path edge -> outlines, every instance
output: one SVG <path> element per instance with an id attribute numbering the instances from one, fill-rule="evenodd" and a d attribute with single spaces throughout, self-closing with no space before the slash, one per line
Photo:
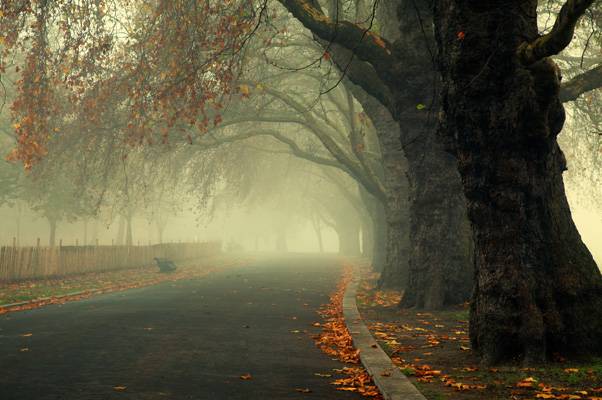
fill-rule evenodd
<path id="1" fill-rule="evenodd" d="M 364 322 L 357 307 L 356 300 L 357 289 L 361 280 L 361 271 L 359 266 L 354 263 L 352 280 L 347 284 L 343 300 L 343 313 L 346 326 L 352 337 L 354 346 L 359 350 L 361 362 L 376 384 L 385 400 L 427 400 L 424 396 L 409 380 L 392 361 L 380 346 L 370 332 Z"/>

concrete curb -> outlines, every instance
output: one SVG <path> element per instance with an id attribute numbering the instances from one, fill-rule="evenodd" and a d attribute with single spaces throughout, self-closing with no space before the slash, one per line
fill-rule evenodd
<path id="1" fill-rule="evenodd" d="M 360 352 L 360 358 L 362 363 L 375 382 L 385 400 L 427 400 L 391 360 L 378 344 L 364 323 L 357 307 L 356 300 L 357 288 L 361 279 L 361 273 L 359 267 L 355 267 L 353 280 L 347 285 L 343 301 L 343 313 L 347 328 L 352 336 L 354 345 Z"/>

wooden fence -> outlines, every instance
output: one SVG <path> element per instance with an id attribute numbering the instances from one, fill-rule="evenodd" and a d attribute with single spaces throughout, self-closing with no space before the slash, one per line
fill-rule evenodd
<path id="1" fill-rule="evenodd" d="M 143 246 L 92 246 L 22 247 L 8 246 L 0 247 L 0 282 L 12 281 L 79 274 L 89 272 L 107 271 L 148 266 L 154 264 L 153 257 L 168 258 L 176 262 L 203 258 L 216 255 L 221 251 L 221 242 L 209 242 L 207 243 L 174 243 Z"/>

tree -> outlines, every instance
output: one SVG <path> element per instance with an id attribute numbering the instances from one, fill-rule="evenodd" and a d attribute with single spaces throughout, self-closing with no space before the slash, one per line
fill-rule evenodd
<path id="1" fill-rule="evenodd" d="M 563 123 L 557 70 L 547 58 L 559 52 L 570 42 L 576 21 L 593 1 L 567 1 L 551 34 L 538 36 L 536 2 L 497 3 L 456 1 L 437 1 L 435 10 L 427 13 L 433 17 L 439 54 L 439 67 L 442 79 L 442 122 L 439 130 L 456 156 L 475 238 L 476 287 L 471 314 L 471 335 L 473 345 L 486 362 L 496 362 L 505 357 L 519 357 L 527 360 L 538 359 L 557 351 L 571 351 L 582 354 L 602 351 L 595 333 L 600 331 L 600 306 L 602 277 L 572 222 L 562 183 L 563 158 L 555 139 Z M 405 113 L 412 115 L 424 126 L 424 116 L 403 107 L 408 87 L 414 82 L 404 65 L 425 56 L 406 53 L 377 35 L 347 21 L 335 21 L 324 16 L 307 0 L 281 0 L 282 4 L 309 29 L 323 39 L 341 44 L 371 66 L 393 95 L 393 103 L 385 101 L 395 118 L 403 122 Z M 422 18 L 430 8 L 430 2 L 415 2 Z M 404 8 L 399 6 L 398 15 L 403 16 Z"/>
<path id="2" fill-rule="evenodd" d="M 481 7 L 456 1 L 441 1 L 436 8 L 435 21 L 440 52 L 440 67 L 443 78 L 441 133 L 458 159 L 474 233 L 476 250 L 476 282 L 471 315 L 471 339 L 474 347 L 490 362 L 516 356 L 531 360 L 539 360 L 554 352 L 585 354 L 602 352 L 598 334 L 602 328 L 602 276 L 574 225 L 566 198 L 562 176 L 567 164 L 556 140 L 564 122 L 564 112 L 560 97 L 560 70 L 550 57 L 562 51 L 570 42 L 579 18 L 594 1 L 568 1 L 564 4 L 551 31 L 543 35 L 538 34 L 536 0 L 501 6 L 492 4 Z"/>
<path id="3" fill-rule="evenodd" d="M 399 195 L 402 191 L 389 191 L 389 256 L 393 257 L 388 261 L 381 277 L 381 285 L 405 287 L 403 303 L 405 307 L 436 308 L 465 301 L 470 296 L 471 254 L 472 247 L 461 186 L 453 158 L 443 150 L 443 146 L 436 138 L 436 122 L 433 116 L 436 109 L 436 73 L 430 54 L 425 48 L 434 47 L 433 32 L 424 28 L 432 14 L 427 3 L 401 2 L 400 20 L 391 21 L 391 15 L 381 21 L 384 26 L 401 25 L 402 32 L 392 35 L 395 39 L 395 51 L 403 61 L 395 64 L 397 80 L 391 84 L 370 65 L 362 61 L 358 45 L 350 47 L 341 42 L 336 29 L 329 34 L 314 32 L 328 48 L 337 64 L 361 89 L 355 89 L 354 93 L 378 128 L 379 138 L 384 145 L 383 152 L 391 189 L 397 187 L 403 180 L 399 172 L 399 160 L 406 157 L 410 196 L 407 204 Z M 356 38 L 366 45 L 386 46 L 387 41 L 370 32 L 366 25 L 353 25 L 361 34 Z M 338 1 L 332 1 L 329 12 L 332 21 L 339 21 L 337 10 Z M 409 205 L 410 226 L 404 224 L 404 208 Z M 391 59 L 391 50 L 387 48 L 385 60 Z M 399 85 L 404 90 L 392 89 L 388 84 Z M 409 252 L 409 263 L 401 255 Z M 378 99 L 382 104 L 377 104 L 367 93 Z M 408 235 L 410 243 L 407 247 L 403 246 Z M 311 3 L 317 7 L 317 2 L 304 2 L 309 8 Z M 375 39 L 364 40 L 364 36 Z"/>

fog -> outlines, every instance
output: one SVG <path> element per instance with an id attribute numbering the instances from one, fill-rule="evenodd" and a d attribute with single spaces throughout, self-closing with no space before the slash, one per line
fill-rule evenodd
<path id="1" fill-rule="evenodd" d="M 591 0 L 514 1 L 304 0 L 0 0 L 0 400 L 173 399 L 245 400 L 270 398 L 373 399 L 394 398 L 435 399 L 580 398 L 600 392 L 602 367 L 602 4 Z"/>

